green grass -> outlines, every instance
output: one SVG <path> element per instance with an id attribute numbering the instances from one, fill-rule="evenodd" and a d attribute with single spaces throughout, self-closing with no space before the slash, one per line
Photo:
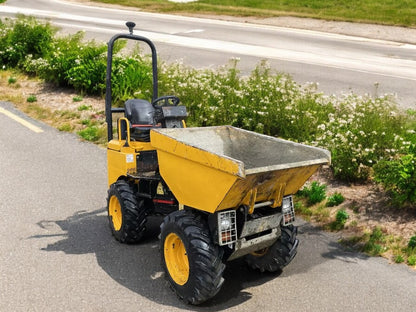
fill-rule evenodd
<path id="1" fill-rule="evenodd" d="M 328 197 L 327 201 L 326 206 L 330 207 L 337 206 L 344 202 L 345 199 L 341 193 L 337 192 Z"/>
<path id="2" fill-rule="evenodd" d="M 15 84 L 17 82 L 17 78 L 16 77 L 12 77 L 12 76 L 8 78 L 8 84 Z"/>
<path id="3" fill-rule="evenodd" d="M 322 202 L 326 197 L 326 186 L 325 184 L 321 184 L 317 181 L 313 181 L 310 185 L 306 185 L 302 190 L 299 190 L 298 195 L 306 198 L 309 205 L 313 205 Z"/>
<path id="4" fill-rule="evenodd" d="M 335 221 L 334 221 L 329 225 L 330 229 L 334 231 L 338 231 L 344 228 L 345 224 L 347 221 L 349 217 L 349 216 L 346 210 L 344 209 L 339 209 L 336 214 Z"/>
<path id="5" fill-rule="evenodd" d="M 373 23 L 391 25 L 398 25 L 412 27 L 416 27 L 416 1 L 412 0 L 384 0 L 380 1 L 370 0 L 340 0 L 336 1 L 330 0 L 265 0 L 261 1 L 257 0 L 201 0 L 196 2 L 186 3 L 175 3 L 164 0 L 145 1 L 133 0 L 92 0 L 98 2 L 138 7 L 144 10 L 156 12 L 182 13 L 201 14 L 214 14 L 240 16 L 271 17 L 276 16 L 285 16 L 308 17 L 329 20 L 336 20 Z"/>
<path id="6" fill-rule="evenodd" d="M 34 95 L 29 95 L 31 96 L 27 97 L 27 102 L 32 103 L 37 101 L 37 97 Z"/>
<path id="7" fill-rule="evenodd" d="M 73 102 L 80 102 L 84 99 L 83 98 L 82 96 L 76 96 L 74 97 L 73 98 Z"/>

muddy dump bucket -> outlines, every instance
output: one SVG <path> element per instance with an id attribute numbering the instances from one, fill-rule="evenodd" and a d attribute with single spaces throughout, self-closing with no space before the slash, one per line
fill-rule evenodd
<path id="1" fill-rule="evenodd" d="M 151 134 L 151 143 L 157 150 L 160 174 L 181 204 L 212 213 L 216 211 L 231 208 L 236 208 L 242 205 L 252 205 L 263 202 L 269 202 L 272 207 L 279 206 L 284 195 L 294 194 L 321 165 L 330 163 L 330 153 L 326 150 L 271 137 L 229 126 L 186 128 L 152 129 Z"/>

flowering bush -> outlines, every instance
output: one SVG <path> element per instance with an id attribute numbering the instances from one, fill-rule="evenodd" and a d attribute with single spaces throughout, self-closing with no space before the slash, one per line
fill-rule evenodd
<path id="1" fill-rule="evenodd" d="M 20 67 L 27 55 L 31 55 L 35 58 L 43 57 L 49 53 L 52 49 L 53 35 L 55 34 L 55 30 L 48 24 L 39 24 L 34 18 L 19 16 L 16 20 L 6 19 L 4 22 L 0 20 L 0 63 L 3 68 L 13 68 L 18 66 Z"/>
<path id="2" fill-rule="evenodd" d="M 387 97 L 381 97 L 374 99 L 368 96 L 361 97 L 356 95 L 351 94 L 341 97 L 328 99 L 332 104 L 335 109 L 334 113 L 328 114 L 328 119 L 318 126 L 320 131 L 316 137 L 314 143 L 318 145 L 323 146 L 331 150 L 332 156 L 332 165 L 335 175 L 344 180 L 354 181 L 357 180 L 366 180 L 369 176 L 371 172 L 371 167 L 380 160 L 391 157 L 404 147 L 402 137 L 404 130 L 404 123 L 405 119 L 403 115 L 399 114 L 391 98 Z"/>
<path id="3" fill-rule="evenodd" d="M 36 58 L 31 55 L 27 55 L 23 66 L 26 72 L 37 75 L 47 81 L 63 87 L 72 87 L 79 93 L 84 94 L 103 95 L 105 92 L 106 64 L 107 48 L 105 44 L 99 44 L 93 41 L 83 42 L 83 32 L 78 32 L 77 34 L 57 39 L 53 42 L 53 51 L 44 57 L 40 58 Z M 119 104 L 132 97 L 137 96 L 137 93 L 141 93 L 140 97 L 151 98 L 151 88 L 152 84 L 151 73 L 151 62 L 136 52 L 128 57 L 123 57 L 115 55 L 113 60 L 112 81 L 113 100 Z M 118 41 L 114 50 L 116 55 L 125 45 L 125 41 Z"/>
<path id="4" fill-rule="evenodd" d="M 341 179 L 349 181 L 365 180 L 371 175 L 373 165 L 381 160 L 390 158 L 404 150 L 412 142 L 406 134 L 414 121 L 414 117 L 399 112 L 391 95 L 375 98 L 350 94 L 339 96 L 326 96 L 316 91 L 316 85 L 310 84 L 303 86 L 298 85 L 288 76 L 281 74 L 274 74 L 265 62 L 260 63 L 248 77 L 240 77 L 237 67 L 238 61 L 234 60 L 227 66 L 218 71 L 189 69 L 179 64 L 161 66 L 161 83 L 164 93 L 177 94 L 190 111 L 189 124 L 196 126 L 206 126 L 224 124 L 229 124 L 246 129 L 326 148 L 332 152 L 332 167 L 336 176 Z"/>
<path id="5" fill-rule="evenodd" d="M 328 114 L 334 111 L 333 107 L 325 102 L 317 100 L 322 96 L 317 93 L 312 85 L 302 87 L 296 84 L 289 76 L 282 74 L 272 74 L 267 63 L 261 62 L 248 77 L 241 77 L 237 68 L 238 60 L 232 60 L 229 65 L 221 68 L 217 71 L 190 69 L 179 64 L 171 65 L 164 64 L 161 69 L 161 87 L 163 93 L 173 93 L 179 96 L 190 112 L 189 121 L 191 125 L 204 126 L 227 124 L 270 135 L 283 137 L 297 141 L 305 141 L 312 140 L 318 131 L 317 127 Z"/>
<path id="6" fill-rule="evenodd" d="M 113 101 L 119 105 L 123 105 L 125 101 L 131 98 L 137 98 L 152 99 L 152 68 L 150 60 L 137 54 L 135 54 L 128 58 L 117 56 L 113 58 L 112 79 L 112 91 Z M 103 94 L 105 91 L 105 86 L 103 86 Z M 105 68 L 103 72 L 105 73 Z"/>
<path id="7" fill-rule="evenodd" d="M 93 94 L 101 94 L 105 87 L 103 83 L 105 81 L 106 61 L 106 48 L 105 44 L 97 44 L 93 41 L 87 42 L 83 42 L 83 32 L 78 32 L 77 34 L 55 39 L 53 43 L 53 50 L 47 55 L 41 58 L 36 58 L 29 54 L 26 58 L 24 64 L 24 68 L 27 72 L 38 75 L 40 77 L 59 86 L 70 86 L 75 88 L 79 92 Z"/>

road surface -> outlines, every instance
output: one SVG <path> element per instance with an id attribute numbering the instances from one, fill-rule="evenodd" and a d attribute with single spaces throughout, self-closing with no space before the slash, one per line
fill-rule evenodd
<path id="1" fill-rule="evenodd" d="M 187 306 L 180 302 L 169 288 L 162 272 L 157 238 L 160 219 L 149 219 L 147 235 L 143 243 L 136 245 L 123 245 L 112 239 L 105 210 L 107 182 L 105 149 L 80 141 L 75 135 L 64 133 L 29 118 L 13 108 L 12 104 L 0 102 L 0 212 L 2 223 L 0 230 L 0 311 L 100 311 L 156 311 L 160 312 L 183 311 L 232 311 L 245 312 L 261 310 L 265 312 L 286 311 L 412 311 L 416 305 L 416 272 L 403 265 L 391 265 L 383 258 L 370 258 L 358 253 L 344 251 L 337 243 L 334 234 L 325 233 L 302 221 L 298 220 L 300 245 L 296 259 L 280 274 L 267 274 L 249 270 L 241 259 L 227 264 L 223 289 L 213 300 L 200 307 Z"/>

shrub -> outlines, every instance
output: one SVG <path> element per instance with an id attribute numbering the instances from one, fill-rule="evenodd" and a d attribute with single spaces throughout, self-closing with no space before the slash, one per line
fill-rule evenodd
<path id="1" fill-rule="evenodd" d="M 337 211 L 335 219 L 330 225 L 330 229 L 332 230 L 336 230 L 337 231 L 343 229 L 349 217 L 349 216 L 346 210 L 345 209 L 341 209 Z"/>
<path id="2" fill-rule="evenodd" d="M 349 216 L 346 210 L 342 209 L 340 211 L 339 209 L 336 215 L 336 222 L 340 224 L 345 225 L 346 222 L 349 217 Z"/>
<path id="3" fill-rule="evenodd" d="M 116 104 L 120 105 L 130 98 L 141 98 L 149 100 L 152 98 L 152 78 L 151 74 L 152 70 L 151 63 L 149 59 L 144 58 L 137 54 L 136 54 L 128 58 L 118 57 L 114 57 L 113 61 L 112 76 L 112 96 L 113 100 Z M 105 91 L 105 87 L 104 85 L 102 90 Z"/>
<path id="4" fill-rule="evenodd" d="M 370 168 L 380 160 L 395 154 L 398 149 L 402 147 L 400 139 L 403 134 L 403 116 L 399 114 L 396 105 L 387 97 L 381 97 L 374 99 L 367 97 L 362 97 L 350 94 L 341 98 L 328 98 L 336 108 L 335 113 L 329 115 L 329 119 L 325 122 L 325 119 L 319 127 L 320 131 L 316 138 L 317 144 L 325 147 L 331 150 L 332 158 L 332 166 L 335 176 L 343 180 L 349 181 L 366 180 L 369 176 L 371 171 Z"/>
<path id="5" fill-rule="evenodd" d="M 13 84 L 17 82 L 17 78 L 15 77 L 9 77 L 8 80 L 8 84 Z"/>
<path id="6" fill-rule="evenodd" d="M 410 255 L 407 260 L 408 264 L 412 266 L 416 265 L 416 255 Z"/>
<path id="7" fill-rule="evenodd" d="M 22 66 L 26 56 L 30 55 L 34 59 L 44 57 L 51 52 L 52 48 L 53 37 L 56 31 L 51 27 L 49 23 L 41 24 L 35 18 L 31 17 L 18 16 L 17 20 L 7 19 L 4 23 L 0 21 L 0 63 L 10 68 Z"/>
<path id="8" fill-rule="evenodd" d="M 374 168 L 376 181 L 382 184 L 392 195 L 393 201 L 399 205 L 402 205 L 406 203 L 415 204 L 416 202 L 416 145 L 411 145 L 408 149 L 408 154 L 402 156 L 396 159 L 380 161 Z"/>
<path id="9" fill-rule="evenodd" d="M 37 59 L 30 56 L 27 57 L 24 64 L 24 69 L 28 72 L 38 75 L 46 81 L 53 83 L 58 86 L 66 87 L 68 86 L 72 87 L 78 92 L 83 93 L 100 95 L 104 93 L 105 87 L 106 62 L 105 53 L 107 49 L 105 44 L 98 44 L 93 41 L 83 42 L 84 33 L 80 32 L 64 37 L 56 38 L 53 43 L 53 51 L 49 54 L 42 58 Z"/>
<path id="10" fill-rule="evenodd" d="M 380 227 L 375 227 L 369 237 L 369 238 L 367 242 L 363 247 L 363 251 L 366 252 L 371 255 L 376 256 L 381 254 L 387 250 L 387 248 L 382 246 L 385 242 L 385 236 L 382 231 Z"/>
<path id="11" fill-rule="evenodd" d="M 104 127 L 100 127 L 97 125 L 91 125 L 89 126 L 88 126 L 84 129 L 77 132 L 79 136 L 80 136 L 85 140 L 99 143 L 105 139 L 106 130 Z"/>
<path id="12" fill-rule="evenodd" d="M 317 181 L 313 181 L 309 186 L 305 186 L 303 189 L 298 192 L 298 195 L 307 198 L 308 204 L 311 205 L 321 202 L 326 198 L 326 186 L 325 184 L 321 184 Z"/>
<path id="13" fill-rule="evenodd" d="M 35 95 L 31 95 L 27 98 L 27 102 L 32 103 L 37 101 L 37 97 Z"/>
<path id="14" fill-rule="evenodd" d="M 337 192 L 330 196 L 329 196 L 327 201 L 326 206 L 330 207 L 337 206 L 344 202 L 345 199 L 341 193 Z"/>
<path id="15" fill-rule="evenodd" d="M 409 241 L 408 244 L 408 248 L 416 248 L 416 235 L 414 236 L 412 236 Z"/>
<path id="16" fill-rule="evenodd" d="M 69 123 L 65 123 L 63 124 L 59 126 L 58 125 L 58 130 L 61 131 L 67 132 L 71 132 L 73 128 Z"/>
<path id="17" fill-rule="evenodd" d="M 199 71 L 177 64 L 173 66 L 161 66 L 161 85 L 164 93 L 174 93 L 179 96 L 187 107 L 190 113 L 188 120 L 192 125 L 205 126 L 229 124 L 238 127 L 267 134 L 297 141 L 305 141 L 314 139 L 321 118 L 327 118 L 328 114 L 335 109 L 320 99 L 321 95 L 317 93 L 314 85 L 309 85 L 302 87 L 297 84 L 287 75 L 272 72 L 267 62 L 260 62 L 248 77 L 242 77 L 237 67 L 238 60 L 234 59 L 227 65 L 216 71 L 210 70 Z"/>
<path id="18" fill-rule="evenodd" d="M 90 110 L 91 108 L 91 106 L 85 105 L 81 105 L 76 109 L 79 111 L 83 111 Z"/>
<path id="19" fill-rule="evenodd" d="M 234 60 L 228 66 L 221 68 L 218 72 L 193 70 L 177 64 L 173 67 L 161 66 L 161 85 L 166 87 L 165 91 L 177 94 L 188 108 L 190 115 L 188 120 L 191 125 L 204 126 L 228 124 L 274 136 L 278 136 L 288 139 L 328 148 L 332 154 L 332 167 L 337 178 L 348 181 L 366 180 L 369 176 L 373 165 L 383 159 L 388 159 L 405 148 L 406 120 L 411 117 L 399 113 L 392 97 L 386 96 L 374 98 L 349 94 L 338 97 L 327 97 L 317 92 L 313 84 L 302 87 L 298 85 L 288 76 L 278 73 L 273 73 L 266 63 L 260 63 L 247 78 L 240 77 L 237 67 L 238 62 Z"/>
<path id="20" fill-rule="evenodd" d="M 402 255 L 396 255 L 394 259 L 395 263 L 403 263 L 404 261 L 404 259 Z"/>

